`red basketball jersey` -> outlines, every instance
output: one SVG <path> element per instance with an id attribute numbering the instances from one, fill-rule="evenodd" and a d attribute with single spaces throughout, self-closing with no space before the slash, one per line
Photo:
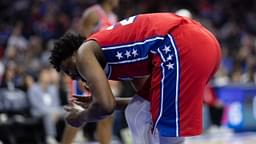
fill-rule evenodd
<path id="1" fill-rule="evenodd" d="M 128 80 L 145 76 L 150 74 L 150 54 L 155 52 L 157 48 L 161 45 L 163 41 L 165 36 L 173 29 L 181 24 L 190 20 L 184 18 L 170 13 L 157 13 L 153 14 L 146 14 L 134 16 L 128 18 L 123 20 L 116 24 L 109 27 L 105 30 L 98 32 L 89 37 L 88 40 L 95 40 L 101 46 L 106 58 L 107 64 L 106 71 L 109 79 L 114 80 Z"/>
<path id="2" fill-rule="evenodd" d="M 153 14 L 144 14 L 131 17 L 121 21 L 103 31 L 98 32 L 89 37 L 88 40 L 94 40 L 101 46 L 107 64 L 105 69 L 108 79 L 119 80 L 129 80 L 146 76 L 150 76 L 146 84 L 138 94 L 151 102 L 151 114 L 153 122 L 153 131 L 157 128 L 161 136 L 175 137 L 196 135 L 202 133 L 202 102 L 204 89 L 208 81 L 217 69 L 220 59 L 220 48 L 218 43 L 214 36 L 200 24 L 190 19 L 182 17 L 169 13 L 157 13 Z"/>

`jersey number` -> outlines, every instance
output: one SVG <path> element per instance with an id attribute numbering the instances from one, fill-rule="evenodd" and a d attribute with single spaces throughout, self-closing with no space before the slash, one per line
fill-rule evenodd
<path id="1" fill-rule="evenodd" d="M 133 23 L 136 17 L 137 16 L 134 16 L 130 17 L 121 21 L 120 22 L 120 23 L 122 26 L 127 25 Z"/>
<path id="2" fill-rule="evenodd" d="M 136 17 L 137 16 L 134 16 L 130 17 L 119 22 L 122 26 L 123 26 L 133 23 Z M 111 30 L 112 29 L 117 25 L 115 24 L 107 28 L 107 30 Z"/>

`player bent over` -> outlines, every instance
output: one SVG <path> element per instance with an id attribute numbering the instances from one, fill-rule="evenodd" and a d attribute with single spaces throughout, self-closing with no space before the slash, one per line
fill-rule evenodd
<path id="1" fill-rule="evenodd" d="M 169 13 L 155 13 L 153 14 L 143 14 L 131 17 L 121 21 L 105 30 L 98 32 L 92 35 L 86 40 L 78 36 L 70 34 L 65 35 L 56 42 L 54 48 L 51 53 L 50 61 L 57 71 L 63 71 L 74 79 L 82 79 L 90 87 L 92 94 L 92 101 L 84 110 L 79 110 L 73 106 L 68 107 L 69 114 L 66 121 L 71 125 L 78 127 L 87 122 L 97 121 L 111 114 L 120 104 L 118 100 L 116 101 L 112 94 L 108 83 L 108 79 L 121 81 L 126 80 L 131 81 L 137 91 L 137 94 L 128 105 L 125 111 L 128 125 L 132 132 L 133 139 L 135 144 L 178 143 L 182 143 L 185 136 L 199 135 L 202 131 L 202 100 L 204 88 L 209 80 L 213 75 L 218 67 L 221 57 L 219 44 L 214 36 L 205 28 L 200 24 L 194 20 Z M 78 103 L 83 106 L 83 103 L 77 102 Z"/>

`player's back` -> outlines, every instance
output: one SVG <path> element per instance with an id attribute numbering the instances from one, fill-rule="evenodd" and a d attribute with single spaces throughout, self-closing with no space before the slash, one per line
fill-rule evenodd
<path id="1" fill-rule="evenodd" d="M 135 16 L 130 17 L 121 21 L 104 30 L 93 35 L 90 39 L 94 39 L 103 47 L 126 44 L 134 42 L 143 41 L 150 38 L 160 36 L 164 36 L 169 33 L 173 29 L 183 23 L 189 22 L 192 20 L 186 18 L 175 15 L 171 13 L 155 13 L 151 14 L 143 14 Z"/>
<path id="2" fill-rule="evenodd" d="M 157 13 L 153 14 L 144 14 L 133 16 L 121 21 L 110 27 L 105 30 L 98 32 L 90 37 L 89 38 L 97 41 L 97 43 L 101 46 L 106 59 L 108 64 L 111 68 L 111 73 L 109 76 L 110 79 L 128 79 L 136 77 L 140 77 L 148 75 L 150 72 L 150 54 L 155 51 L 167 40 L 169 40 L 167 36 L 170 32 L 181 24 L 186 22 L 190 22 L 191 20 L 169 13 Z M 133 70 L 137 69 L 137 71 Z M 129 65 L 129 67 L 126 66 Z"/>
<path id="3" fill-rule="evenodd" d="M 165 35 L 171 32 L 171 30 L 183 23 L 186 22 L 191 21 L 183 17 L 181 17 L 171 13 L 155 13 L 151 14 L 146 14 L 138 15 L 138 19 L 142 19 L 137 21 L 142 23 L 140 28 L 143 28 L 143 26 L 148 26 L 143 29 L 143 32 L 149 31 L 149 36 L 152 35 L 160 36 Z"/>

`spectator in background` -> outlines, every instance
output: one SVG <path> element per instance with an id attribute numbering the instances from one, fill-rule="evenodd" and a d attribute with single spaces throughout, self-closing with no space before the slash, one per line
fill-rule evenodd
<path id="1" fill-rule="evenodd" d="M 43 45 L 43 41 L 41 37 L 36 35 L 33 35 L 29 37 L 28 41 L 28 45 L 25 57 L 24 58 L 22 61 L 20 61 L 21 64 L 25 70 L 35 74 L 39 72 L 40 68 L 46 65 L 42 65 L 42 60 L 40 58 L 42 54 L 44 48 Z"/>
<path id="2" fill-rule="evenodd" d="M 221 63 L 220 67 L 217 72 L 216 72 L 214 80 L 213 78 L 213 83 L 218 86 L 228 85 L 226 84 L 230 83 L 230 77 L 229 77 L 227 72 L 225 68 L 222 63 Z"/>
<path id="3" fill-rule="evenodd" d="M 256 61 L 255 57 L 251 56 L 250 56 L 246 58 L 247 68 L 247 69 L 242 75 L 242 83 L 256 84 Z"/>
<path id="4" fill-rule="evenodd" d="M 8 40 L 8 44 L 7 47 L 14 48 L 17 50 L 23 50 L 27 48 L 27 41 L 23 35 L 22 36 L 23 23 L 21 22 L 17 22 L 15 26 L 11 35 Z"/>
<path id="5" fill-rule="evenodd" d="M 117 7 L 119 2 L 118 1 L 120 0 L 99 0 L 99 4 L 96 4 L 92 6 L 85 10 L 83 14 L 82 13 L 80 32 L 83 36 L 87 37 L 93 33 L 104 29 L 112 25 L 117 22 L 117 16 L 113 13 L 113 9 Z"/>
<path id="6" fill-rule="evenodd" d="M 30 86 L 28 89 L 28 96 L 31 103 L 31 112 L 34 117 L 42 117 L 43 119 L 44 124 L 46 132 L 46 140 L 48 144 L 52 144 L 57 143 L 56 139 L 56 124 L 62 117 L 63 119 L 64 112 L 60 104 L 59 96 L 58 91 L 56 85 L 52 85 L 51 80 L 52 77 L 49 69 L 42 69 L 39 74 L 39 77 L 38 82 L 33 83 L 32 81 L 31 83 L 31 77 L 28 81 Z"/>
<path id="7" fill-rule="evenodd" d="M 15 25 L 11 35 L 8 40 L 6 52 L 7 60 L 6 58 L 7 62 L 9 60 L 15 61 L 17 64 L 21 64 L 19 63 L 22 62 L 25 57 L 25 54 L 27 49 L 28 43 L 24 36 L 22 34 L 23 27 L 23 23 L 21 22 L 17 22 Z"/>
<path id="8" fill-rule="evenodd" d="M 255 71 L 256 67 L 256 61 L 255 57 L 256 51 L 255 52 L 256 45 L 256 41 L 254 37 L 250 34 L 246 34 L 248 33 L 244 34 L 242 38 L 241 39 L 241 46 L 240 50 L 237 55 L 240 60 L 241 69 L 242 69 L 241 83 L 255 83 L 256 81 L 255 77 L 256 75 Z"/>
<path id="9" fill-rule="evenodd" d="M 16 64 L 13 62 L 9 62 L 6 66 L 3 76 L 0 87 L 3 88 L 5 88 L 9 90 L 15 90 L 15 88 L 18 88 L 22 85 L 19 85 L 18 81 L 17 68 Z"/>
<path id="10" fill-rule="evenodd" d="M 1 55 L 0 58 L 0 84 L 2 82 L 5 68 L 3 61 L 3 59 Z"/>

